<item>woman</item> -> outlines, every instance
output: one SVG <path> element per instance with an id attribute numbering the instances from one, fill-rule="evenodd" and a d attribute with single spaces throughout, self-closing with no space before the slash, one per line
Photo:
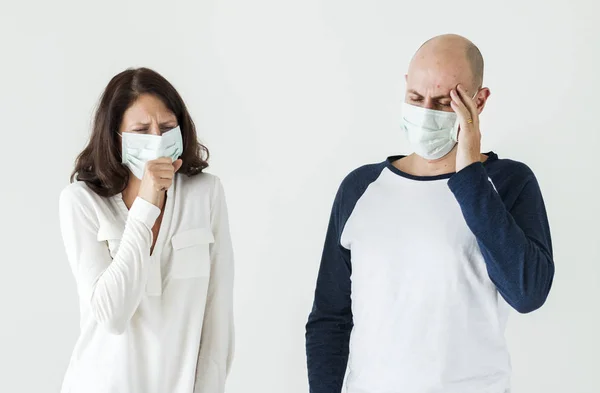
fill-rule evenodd
<path id="1" fill-rule="evenodd" d="M 80 303 L 81 331 L 63 383 L 62 393 L 222 393 L 232 358 L 234 341 L 232 305 L 233 259 L 224 194 L 219 178 L 202 172 L 207 166 L 208 150 L 197 141 L 194 124 L 181 97 L 168 81 L 152 70 L 142 68 L 125 71 L 115 76 L 107 86 L 97 110 L 90 142 L 77 159 L 71 183 L 60 195 L 60 218 L 62 234 L 67 254 L 77 285 Z"/>

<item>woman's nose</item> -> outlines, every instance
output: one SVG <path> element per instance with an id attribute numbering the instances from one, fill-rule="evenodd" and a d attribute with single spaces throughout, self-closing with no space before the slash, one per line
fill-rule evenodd
<path id="1" fill-rule="evenodd" d="M 153 124 L 150 126 L 149 133 L 149 134 L 153 135 L 157 135 L 159 136 L 161 135 L 161 131 L 159 126 L 157 124 Z"/>

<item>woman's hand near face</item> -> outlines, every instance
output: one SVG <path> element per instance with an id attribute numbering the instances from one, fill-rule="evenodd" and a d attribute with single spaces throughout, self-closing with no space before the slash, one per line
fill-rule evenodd
<path id="1" fill-rule="evenodd" d="M 163 157 L 149 161 L 146 164 L 144 173 L 138 194 L 138 196 L 160 208 L 164 200 L 164 195 L 166 191 L 172 184 L 175 173 L 182 167 L 182 160 L 178 159 L 171 163 L 171 158 L 167 157 Z"/>

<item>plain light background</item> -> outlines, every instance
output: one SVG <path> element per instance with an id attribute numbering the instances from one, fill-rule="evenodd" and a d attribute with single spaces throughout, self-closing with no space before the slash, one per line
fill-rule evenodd
<path id="1" fill-rule="evenodd" d="M 226 189 L 236 256 L 235 298 L 237 349 L 226 392 L 295 393 L 307 392 L 303 328 L 310 308 L 329 211 L 341 178 L 360 164 L 382 161 L 388 155 L 410 152 L 398 125 L 404 93 L 404 74 L 411 56 L 422 42 L 437 34 L 453 32 L 467 36 L 481 48 L 486 62 L 485 84 L 493 92 L 482 116 L 483 148 L 527 163 L 537 174 L 547 205 L 555 248 L 556 278 L 547 305 L 531 315 L 512 314 L 507 332 L 514 368 L 514 393 L 600 393 L 600 268 L 598 174 L 597 165 L 600 128 L 598 114 L 600 35 L 595 1 L 399 1 L 313 0 L 95 1 L 49 1 L 15 2 L 1 0 L 0 23 L 1 212 L 2 273 L 0 277 L 0 392 L 58 392 L 78 331 L 77 297 L 58 229 L 58 194 L 67 183 L 74 159 L 88 138 L 92 113 L 102 91 L 112 76 L 130 66 L 148 66 L 163 74 L 181 93 L 212 156 L 210 171 L 220 176 Z"/>

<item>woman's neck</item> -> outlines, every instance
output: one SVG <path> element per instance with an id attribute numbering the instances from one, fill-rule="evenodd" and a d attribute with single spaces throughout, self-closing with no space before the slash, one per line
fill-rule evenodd
<path id="1" fill-rule="evenodd" d="M 130 174 L 128 183 L 122 193 L 122 197 L 123 201 L 128 209 L 130 209 L 138 194 L 141 182 L 138 178 Z"/>

